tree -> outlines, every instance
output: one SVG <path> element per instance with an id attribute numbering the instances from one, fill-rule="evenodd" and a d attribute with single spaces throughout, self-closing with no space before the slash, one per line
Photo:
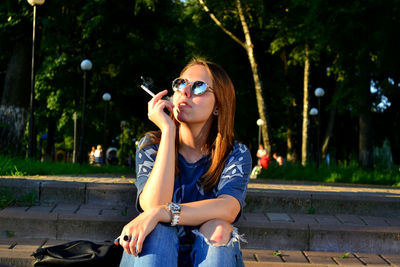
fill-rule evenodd
<path id="1" fill-rule="evenodd" d="M 264 122 L 262 126 L 263 140 L 266 148 L 269 155 L 271 154 L 272 148 L 271 141 L 272 139 L 270 131 L 270 121 L 268 116 L 267 107 L 264 100 L 263 93 L 263 88 L 259 73 L 257 60 L 254 54 L 254 46 L 251 37 L 248 25 L 246 21 L 241 1 L 240 0 L 236 0 L 236 7 L 238 14 L 242 27 L 243 32 L 245 37 L 245 42 L 242 41 L 235 35 L 224 26 L 210 10 L 203 0 L 199 0 L 199 2 L 202 6 L 206 13 L 208 13 L 211 18 L 216 24 L 219 27 L 231 38 L 245 49 L 246 51 L 251 68 L 253 76 L 253 80 L 255 85 L 255 89 L 258 109 L 259 115 Z"/>
<path id="2" fill-rule="evenodd" d="M 2 41 L 0 47 L 3 52 L 2 60 L 7 67 L 4 74 L 4 85 L 1 96 L 0 115 L 0 149 L 3 153 L 16 154 L 20 151 L 26 125 L 27 114 L 29 109 L 30 77 L 31 47 L 30 38 L 32 33 L 29 21 L 30 15 L 29 6 L 25 1 L 25 6 L 21 8 L 21 1 L 3 1 L 0 5 L 0 15 L 1 21 L 5 22 L 0 25 L 0 32 L 2 37 Z M 6 54 L 12 55 L 7 58 L 3 56 Z"/>
<path id="3" fill-rule="evenodd" d="M 309 133 L 308 135 L 309 125 L 309 90 L 308 92 L 309 84 L 309 78 L 310 72 L 309 70 L 310 66 L 309 53 L 307 44 L 306 43 L 305 50 L 304 73 L 303 97 L 303 113 L 302 136 L 302 155 L 301 162 L 303 166 L 305 166 L 307 162 L 308 154 L 308 139 Z"/>
<path id="4" fill-rule="evenodd" d="M 372 168 L 374 163 L 373 158 L 374 135 L 372 119 L 373 118 L 372 109 L 373 98 L 370 92 L 371 82 L 377 74 L 381 72 L 378 67 L 378 63 L 381 58 L 380 55 L 384 53 L 381 45 L 389 42 L 385 41 L 393 38 L 391 36 L 395 25 L 399 25 L 398 18 L 398 12 L 395 7 L 398 5 L 398 1 L 394 1 L 382 3 L 373 1 L 351 1 L 353 2 L 334 3 L 323 11 L 326 20 L 336 22 L 326 28 L 324 38 L 329 44 L 329 48 L 335 56 L 335 60 L 332 65 L 332 69 L 337 78 L 339 92 L 336 96 L 336 102 L 340 104 L 339 111 L 343 113 L 343 106 L 352 111 L 351 114 L 358 117 L 358 157 L 360 166 L 368 168 Z M 397 53 L 394 49 L 391 53 Z M 349 16 L 353 19 L 349 21 Z"/>
<path id="5" fill-rule="evenodd" d="M 310 73 L 311 61 L 317 61 L 321 51 L 323 48 L 319 41 L 321 27 L 316 24 L 315 3 L 311 1 L 302 1 L 293 0 L 284 3 L 280 8 L 285 10 L 285 14 L 274 16 L 270 27 L 275 31 L 275 35 L 270 45 L 272 55 L 286 49 L 290 51 L 289 56 L 289 65 L 295 65 L 300 64 L 304 65 L 303 70 L 302 112 L 301 159 L 302 166 L 306 165 L 309 156 L 309 103 Z M 290 128 L 288 132 L 293 132 Z M 287 136 L 291 139 L 291 134 Z"/>
<path id="6" fill-rule="evenodd" d="M 37 43 L 36 64 L 36 98 L 37 106 L 35 113 L 39 137 L 46 133 L 56 135 L 56 146 L 66 149 L 66 141 L 73 135 L 73 123 L 72 116 L 74 112 L 80 113 L 82 90 L 82 73 L 79 66 L 84 57 L 93 60 L 94 67 L 90 74 L 87 96 L 87 120 L 89 143 L 101 143 L 103 134 L 99 134 L 104 130 L 103 117 L 104 104 L 101 97 L 104 92 L 110 92 L 113 98 L 110 113 L 110 134 L 113 139 L 119 134 L 119 121 L 133 117 L 145 119 L 148 96 L 138 89 L 140 84 L 140 76 L 150 74 L 155 81 L 153 90 L 159 90 L 171 82 L 171 72 L 184 64 L 185 59 L 180 56 L 184 36 L 176 34 L 180 28 L 180 19 L 182 10 L 180 1 L 175 2 L 155 1 L 136 1 L 129 4 L 123 3 L 117 4 L 113 1 L 107 0 L 84 2 L 73 0 L 69 1 L 47 1 L 40 9 L 36 25 L 40 28 L 42 37 Z M 17 38 L 26 37 L 29 45 L 31 34 L 31 8 L 26 1 L 10 1 L 1 4 L 1 18 L 0 29 L 3 51 L 10 51 L 9 47 L 16 47 Z M 15 77 L 20 76 L 15 68 L 6 72 Z M 14 93 L 18 90 L 4 88 L 3 94 Z M 15 59 L 1 55 L 1 62 Z M 18 65 L 31 69 L 29 61 Z M 22 125 L 21 139 L 25 129 L 26 115 Z M 10 105 L 11 95 L 3 98 Z M 14 88 L 19 84 L 12 82 L 9 87 Z M 23 108 L 25 114 L 29 104 L 25 103 Z M 19 101 L 25 97 L 11 97 Z M 7 136 L 4 140 L 8 143 L 11 139 Z M 18 83 L 25 80 L 19 78 Z M 17 143 L 22 144 L 20 139 Z"/>

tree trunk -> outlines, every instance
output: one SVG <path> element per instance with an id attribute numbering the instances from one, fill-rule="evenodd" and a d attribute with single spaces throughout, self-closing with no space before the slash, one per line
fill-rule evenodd
<path id="1" fill-rule="evenodd" d="M 400 165 L 400 139 L 399 135 L 400 131 L 400 111 L 398 107 L 400 106 L 400 90 L 396 90 L 398 91 L 393 92 L 390 97 L 391 106 L 387 109 L 387 115 L 390 119 L 392 123 L 392 128 L 390 133 L 388 133 L 391 146 L 391 150 L 393 159 L 393 164 L 398 165 Z M 396 80 L 394 84 L 399 84 L 400 82 L 400 81 Z"/>
<path id="2" fill-rule="evenodd" d="M 253 49 L 252 47 L 247 51 L 252 71 L 255 87 L 257 103 L 258 110 L 260 118 L 265 122 L 261 126 L 264 146 L 267 150 L 268 155 L 271 156 L 272 147 L 271 140 L 270 127 L 270 123 L 267 111 L 267 107 L 264 101 L 263 94 L 263 90 L 261 82 L 259 75 L 257 64 L 253 53 Z"/>
<path id="3" fill-rule="evenodd" d="M 30 88 L 30 45 L 19 41 L 15 46 L 7 68 L 0 108 L 0 150 L 3 152 L 13 154 L 18 154 L 21 144 L 23 138 L 26 125 L 27 116 L 27 112 L 29 104 Z"/>
<path id="4" fill-rule="evenodd" d="M 373 168 L 374 161 L 373 156 L 373 148 L 371 116 L 370 114 L 367 114 L 363 113 L 365 114 L 360 114 L 359 121 L 359 126 L 360 130 L 359 135 L 359 162 L 361 167 L 366 168 Z"/>
<path id="5" fill-rule="evenodd" d="M 358 81 L 358 87 L 359 121 L 359 163 L 360 167 L 365 168 L 373 168 L 374 163 L 373 152 L 373 137 L 372 114 L 371 108 L 372 106 L 372 99 L 370 91 L 370 63 L 368 55 L 367 56 L 364 52 L 361 56 L 362 59 L 359 65 L 358 73 L 356 81 Z"/>
<path id="6" fill-rule="evenodd" d="M 206 5 L 203 0 L 199 0 L 199 1 L 203 8 L 210 16 L 213 21 L 229 36 L 246 50 L 251 67 L 254 82 L 255 86 L 256 95 L 258 110 L 260 118 L 265 122 L 261 127 L 262 131 L 264 145 L 267 150 L 268 154 L 270 155 L 272 148 L 271 141 L 270 124 L 267 112 L 267 108 L 264 100 L 262 91 L 263 91 L 262 85 L 258 69 L 258 65 L 254 55 L 254 45 L 252 44 L 251 37 L 245 18 L 243 10 L 241 4 L 240 0 L 237 0 L 236 3 L 246 42 L 243 42 L 223 26 L 222 24 L 209 9 Z"/>
<path id="7" fill-rule="evenodd" d="M 45 153 L 45 160 L 48 161 L 54 161 L 55 159 L 54 147 L 54 143 L 56 127 L 56 120 L 52 118 L 49 118 L 48 124 L 48 128 L 47 143 Z"/>
<path id="8" fill-rule="evenodd" d="M 286 135 L 287 143 L 287 153 L 286 157 L 288 162 L 296 163 L 294 162 L 296 162 L 298 158 L 296 148 L 296 140 L 295 135 L 296 137 L 295 130 L 295 119 L 294 119 L 296 115 L 296 105 L 295 98 L 292 98 L 292 103 L 288 108 L 288 118 Z"/>
<path id="9" fill-rule="evenodd" d="M 321 152 L 322 158 L 325 159 L 327 154 L 327 150 L 330 139 L 332 137 L 334 125 L 336 114 L 336 108 L 332 108 L 330 111 L 330 114 L 328 123 L 325 135 L 325 138 L 324 138 L 322 147 Z"/>
<path id="10" fill-rule="evenodd" d="M 310 65 L 308 53 L 308 47 L 306 44 L 305 49 L 305 58 L 304 71 L 303 100 L 303 113 L 302 134 L 302 158 L 301 162 L 303 166 L 305 166 L 307 162 L 308 152 L 308 139 L 309 117 L 309 94 L 308 90 L 309 84 L 309 69 Z"/>
<path id="11" fill-rule="evenodd" d="M 255 87 L 256 95 L 258 110 L 260 117 L 265 123 L 261 126 L 262 132 L 264 145 L 267 150 L 268 155 L 271 156 L 272 147 L 271 143 L 270 124 L 269 119 L 267 115 L 267 107 L 264 101 L 263 94 L 263 90 L 259 74 L 258 67 L 254 54 L 254 45 L 252 44 L 251 37 L 245 18 L 241 4 L 240 0 L 237 0 L 236 2 L 246 42 L 246 50 L 252 70 Z"/>
<path id="12" fill-rule="evenodd" d="M 374 163 L 373 152 L 373 129 L 372 124 L 371 103 L 369 94 L 369 88 L 368 86 L 364 88 L 361 88 L 365 90 L 360 90 L 360 95 L 359 102 L 360 106 L 359 125 L 359 163 L 361 167 L 366 168 L 373 168 Z"/>

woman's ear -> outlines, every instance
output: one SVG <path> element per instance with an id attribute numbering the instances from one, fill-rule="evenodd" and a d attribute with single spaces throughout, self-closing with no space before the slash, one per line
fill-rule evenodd
<path id="1" fill-rule="evenodd" d="M 213 112 L 213 115 L 218 116 L 219 112 L 218 113 L 218 108 L 216 107 Z"/>

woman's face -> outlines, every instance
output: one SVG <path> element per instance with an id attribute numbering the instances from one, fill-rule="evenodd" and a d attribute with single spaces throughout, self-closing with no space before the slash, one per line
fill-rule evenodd
<path id="1" fill-rule="evenodd" d="M 177 91 L 174 93 L 173 100 L 174 107 L 173 111 L 175 119 L 181 123 L 194 124 L 203 124 L 209 119 L 213 112 L 215 108 L 215 96 L 213 92 L 208 91 L 202 95 L 198 96 L 194 95 L 191 90 L 191 84 L 190 84 L 184 88 L 183 91 Z M 191 82 L 202 81 L 208 84 L 212 88 L 213 86 L 211 78 L 208 73 L 205 67 L 201 65 L 195 65 L 188 68 L 180 77 L 186 79 Z"/>

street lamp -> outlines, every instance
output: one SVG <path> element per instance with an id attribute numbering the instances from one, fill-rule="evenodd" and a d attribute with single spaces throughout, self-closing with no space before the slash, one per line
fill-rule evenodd
<path id="1" fill-rule="evenodd" d="M 318 115 L 318 109 L 316 108 L 311 108 L 311 109 L 309 113 L 311 116 L 315 116 Z"/>
<path id="2" fill-rule="evenodd" d="M 315 118 L 319 113 L 318 109 L 316 108 L 311 108 L 309 112 L 309 115 Z M 311 138 L 314 140 L 313 144 L 311 144 L 311 148 L 310 149 L 313 155 L 314 153 L 315 137 Z M 314 124 L 316 124 L 315 121 L 316 121 L 314 118 Z M 312 131 L 312 132 L 314 133 L 314 137 L 315 135 L 314 131 Z"/>
<path id="3" fill-rule="evenodd" d="M 256 122 L 259 127 L 258 138 L 258 147 L 260 146 L 261 142 L 261 127 L 264 123 L 265 122 L 261 119 L 258 119 L 257 122 Z"/>
<path id="4" fill-rule="evenodd" d="M 46 0 L 27 0 L 28 3 L 32 6 L 33 6 L 33 25 L 32 44 L 32 48 L 31 71 L 31 82 L 30 103 L 30 107 L 29 128 L 29 132 L 28 153 L 28 157 L 30 158 L 34 158 L 36 153 L 36 143 L 34 131 L 34 110 L 35 88 L 35 68 L 34 70 L 35 64 L 35 39 L 36 17 L 36 6 L 39 5 L 43 5 L 45 1 Z"/>
<path id="5" fill-rule="evenodd" d="M 111 95 L 108 93 L 104 93 L 102 97 L 102 98 L 105 102 L 105 106 L 104 121 L 104 148 L 108 147 L 107 146 L 107 133 L 108 129 L 107 124 L 107 114 L 108 104 L 111 99 Z"/>
<path id="6" fill-rule="evenodd" d="M 75 112 L 73 113 L 74 129 L 74 136 L 73 153 L 72 162 L 75 163 L 76 163 L 77 159 L 76 150 L 77 152 L 77 113 Z"/>
<path id="7" fill-rule="evenodd" d="M 317 140 L 316 165 L 317 169 L 319 167 L 320 155 L 320 127 L 321 121 L 320 116 L 320 112 L 318 112 L 318 121 L 317 136 Z M 320 104 L 320 100 L 323 95 L 324 97 L 325 92 L 324 89 L 320 88 L 317 88 L 314 92 L 314 93 L 318 100 L 318 110 L 320 111 L 321 109 Z"/>
<path id="8" fill-rule="evenodd" d="M 85 111 L 86 94 L 87 76 L 87 71 L 91 70 L 93 65 L 91 61 L 87 59 L 86 59 L 81 62 L 80 66 L 84 73 L 83 86 L 82 106 L 82 110 L 81 127 L 80 143 L 79 154 L 79 163 L 83 163 L 83 149 L 84 133 L 84 129 L 85 123 L 84 125 Z"/>

